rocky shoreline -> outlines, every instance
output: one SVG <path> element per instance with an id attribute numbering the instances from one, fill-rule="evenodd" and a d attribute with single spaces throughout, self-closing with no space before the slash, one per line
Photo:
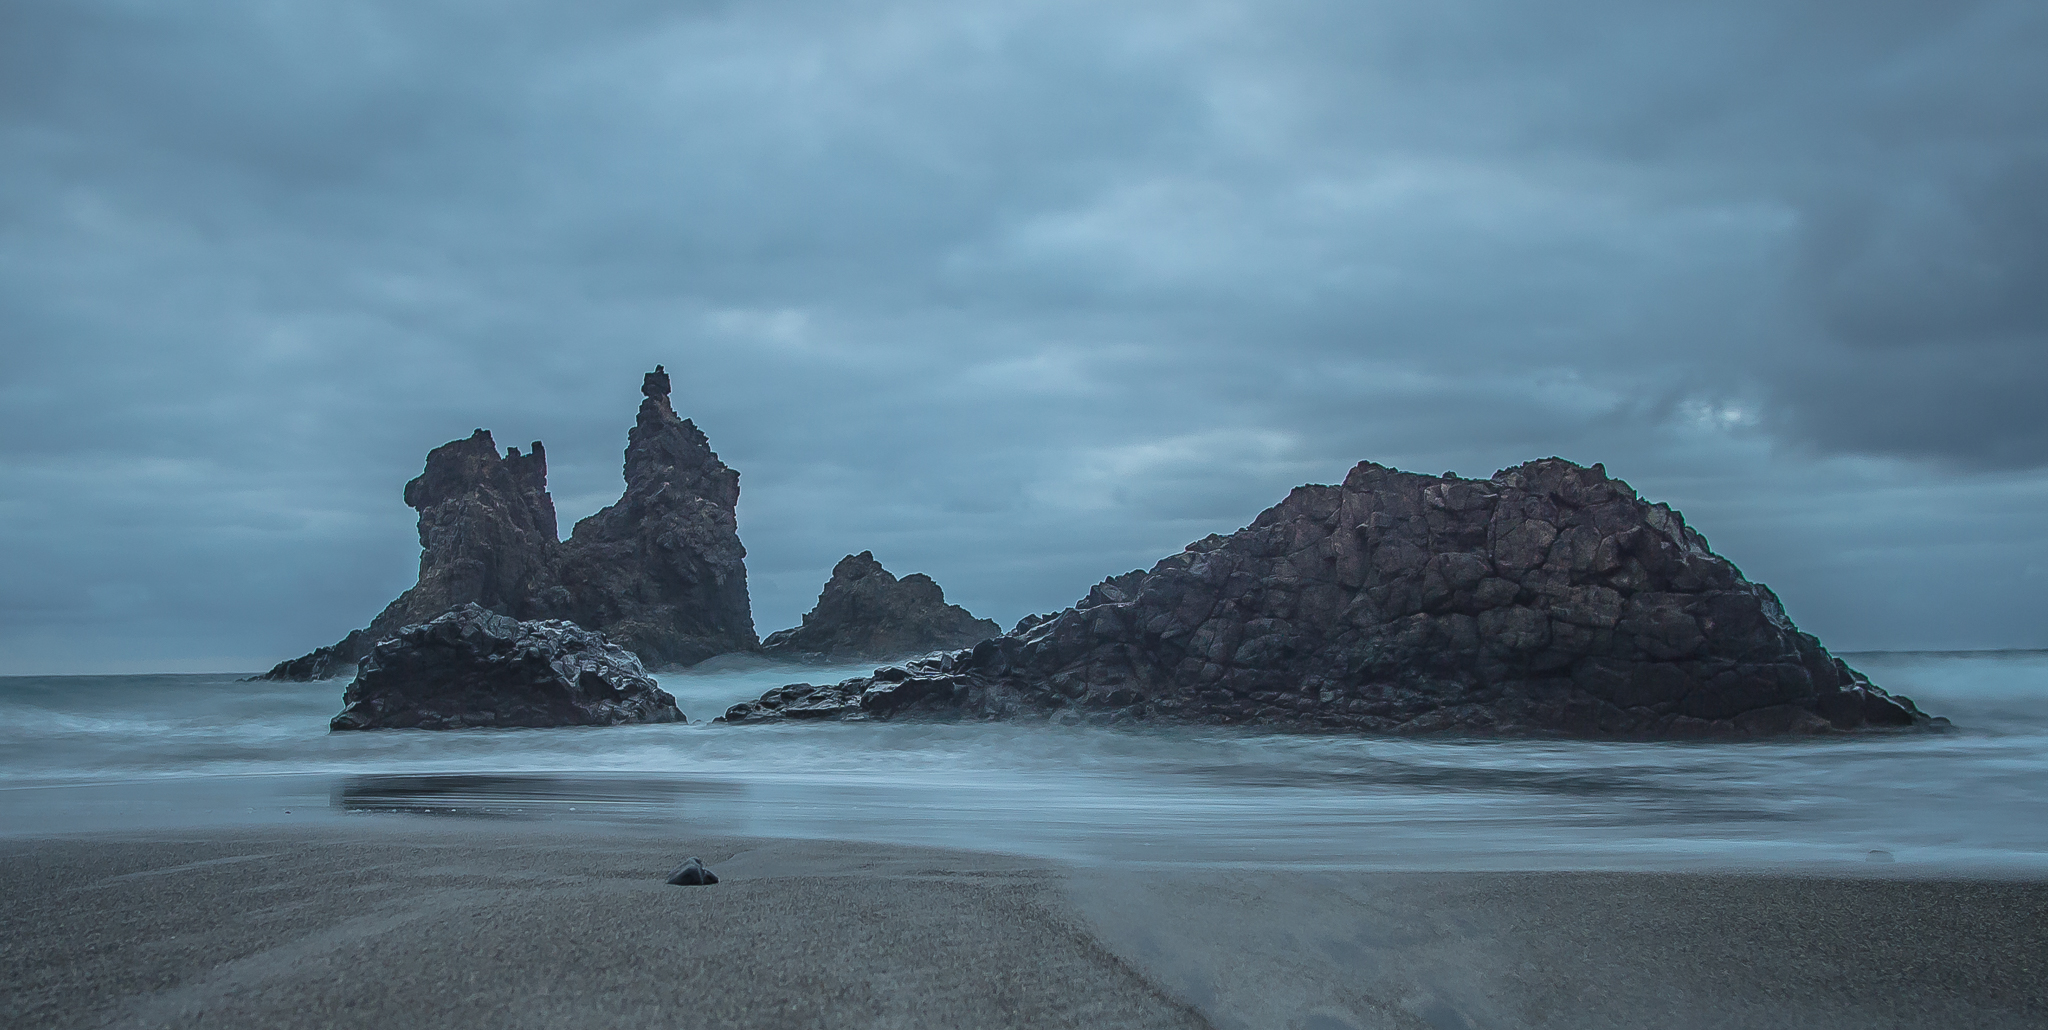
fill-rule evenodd
<path id="1" fill-rule="evenodd" d="M 624 454 L 625 491 L 618 502 L 577 523 L 567 541 L 559 541 L 554 503 L 548 491 L 545 447 L 537 440 L 524 455 L 515 446 L 501 456 L 487 429 L 431 450 L 422 474 L 405 485 L 404 503 L 417 510 L 421 553 L 418 583 L 395 599 L 366 627 L 309 654 L 277 664 L 262 679 L 304 681 L 345 674 L 379 642 L 467 603 L 523 620 L 564 620 L 611 637 L 652 668 L 686 666 L 725 652 L 753 650 L 758 644 L 747 589 L 744 548 L 737 533 L 738 472 L 722 463 L 694 422 L 678 417 L 670 402 L 671 377 L 659 366 L 642 381 L 643 398 Z"/>
<path id="2" fill-rule="evenodd" d="M 830 660 L 847 658 L 885 660 L 963 647 L 1001 634 L 999 623 L 975 617 L 961 606 L 946 603 L 941 586 L 920 572 L 897 579 L 867 551 L 845 557 L 836 565 L 813 610 L 805 615 L 800 626 L 770 634 L 762 643 L 761 651 L 772 656 Z"/>
<path id="3" fill-rule="evenodd" d="M 500 455 L 487 430 L 434 449 L 404 498 L 419 513 L 420 579 L 363 629 L 271 670 L 263 679 L 323 679 L 358 665 L 369 676 L 385 644 L 466 606 L 504 618 L 598 633 L 651 668 L 680 667 L 733 651 L 804 660 L 881 659 L 943 651 L 834 685 L 791 684 L 729 709 L 725 722 L 915 718 L 1224 724 L 1319 732 L 1669 738 L 1809 734 L 1946 725 L 1877 687 L 1794 626 L 1769 588 L 1750 581 L 1668 506 L 1643 501 L 1627 483 L 1557 457 L 1530 462 L 1483 479 L 1418 475 L 1363 461 L 1337 486 L 1304 485 L 1231 536 L 1210 535 L 1150 568 L 1105 579 L 1069 610 L 1024 619 L 1009 632 L 950 603 L 929 576 L 893 576 L 867 551 L 841 560 L 802 625 L 756 638 L 736 517 L 739 474 L 719 460 L 702 432 L 672 409 L 670 376 L 659 366 L 642 381 L 643 400 L 624 455 L 625 495 L 559 540 L 542 444 Z"/>
<path id="4" fill-rule="evenodd" d="M 1304 486 L 1231 537 L 1211 535 L 1152 567 L 1102 581 L 1077 605 L 1054 615 L 1028 617 L 1009 633 L 966 649 L 828 686 L 791 684 L 729 709 L 727 723 L 914 718 L 1246 725 L 1293 731 L 1653 738 L 1809 734 L 1946 725 L 1878 688 L 1792 624 L 1769 589 L 1749 581 L 1667 506 L 1646 502 L 1603 470 L 1553 458 L 1506 469 L 1487 480 L 1423 476 L 1361 462 L 1340 486 Z"/>

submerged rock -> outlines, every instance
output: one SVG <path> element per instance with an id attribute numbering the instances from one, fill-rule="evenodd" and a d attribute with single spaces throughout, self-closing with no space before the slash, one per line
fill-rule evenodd
<path id="1" fill-rule="evenodd" d="M 686 721 L 672 697 L 646 673 L 637 657 L 598 634 L 561 621 L 522 622 L 470 603 L 421 624 L 410 625 L 374 646 L 344 694 L 344 709 L 330 721 L 333 731 L 396 728 L 537 727 Z"/>
<path id="2" fill-rule="evenodd" d="M 538 440 L 524 456 L 514 447 L 501 458 L 488 430 L 431 450 L 423 474 L 405 485 L 404 502 L 418 511 L 421 556 L 418 583 L 391 603 L 370 625 L 310 654 L 278 664 L 258 679 L 310 680 L 342 674 L 401 629 L 470 603 L 519 619 L 564 619 L 606 634 L 654 667 L 688 665 L 717 654 L 756 647 L 737 521 L 738 473 L 723 464 L 693 422 L 678 417 L 669 403 L 670 377 L 659 366 L 642 383 L 644 397 L 625 454 L 626 491 L 619 502 L 578 523 L 569 541 L 559 541 L 556 511 L 546 485 L 546 455 Z"/>
<path id="3" fill-rule="evenodd" d="M 1044 719 L 1099 722 L 1171 721 L 1317 731 L 1638 737 L 1791 734 L 1943 724 L 1872 684 L 1792 624 L 1769 588 L 1748 581 L 1672 508 L 1646 502 L 1602 469 L 1551 458 L 1504 470 L 1487 480 L 1423 476 L 1361 462 L 1339 486 L 1303 486 L 1231 537 L 1211 535 L 1152 567 L 1105 580 L 1077 605 L 1054 615 L 1028 617 L 1005 636 L 831 686 L 790 685 L 728 710 L 726 722 L 755 722 L 802 718 Z"/>
<path id="4" fill-rule="evenodd" d="M 800 627 L 777 631 L 763 640 L 762 650 L 776 655 L 884 660 L 967 646 L 1002 633 L 999 624 L 977 618 L 961 606 L 946 603 L 941 587 L 928 577 L 917 572 L 898 579 L 875 560 L 870 551 L 845 557 L 836 565 L 813 610 L 804 616 Z"/>

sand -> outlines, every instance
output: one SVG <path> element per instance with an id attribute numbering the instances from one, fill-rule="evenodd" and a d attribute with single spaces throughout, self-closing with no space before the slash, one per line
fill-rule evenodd
<path id="1" fill-rule="evenodd" d="M 1398 873 L 1069 868 L 1019 857 L 832 842 L 715 839 L 548 824 L 380 817 L 321 827 L 0 839 L 0 1024 L 9 1027 L 1194 1027 L 1338 1030 L 1348 1027 L 2036 1027 L 2048 1024 L 2048 883 L 1645 873 Z M 723 879 L 711 888 L 668 887 L 661 874 L 687 855 L 700 855 Z"/>

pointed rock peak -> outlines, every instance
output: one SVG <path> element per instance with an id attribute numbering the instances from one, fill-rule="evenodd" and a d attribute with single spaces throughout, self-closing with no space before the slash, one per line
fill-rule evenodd
<path id="1" fill-rule="evenodd" d="M 629 493 L 659 492 L 671 485 L 688 494 L 700 495 L 728 508 L 737 503 L 738 474 L 720 461 L 703 432 L 690 420 L 679 418 L 669 401 L 669 375 L 658 366 L 655 372 L 647 373 L 643 391 L 647 396 L 640 406 L 634 427 L 629 431 L 624 471 Z"/>
<path id="2" fill-rule="evenodd" d="M 856 555 L 848 555 L 840 560 L 834 567 L 831 579 L 838 582 L 848 582 L 857 581 L 877 576 L 890 583 L 896 582 L 896 578 L 883 567 L 873 556 L 871 551 L 863 551 Z"/>
<path id="3" fill-rule="evenodd" d="M 745 551 L 736 532 L 740 474 L 720 461 L 705 435 L 692 422 L 678 418 L 669 403 L 669 374 L 661 366 L 645 377 L 642 402 L 624 454 L 625 493 L 618 502 L 575 524 L 557 573 L 561 591 L 536 600 L 537 611 L 602 629 L 654 667 L 692 664 L 722 652 L 752 650 L 757 646 L 746 585 Z"/>
<path id="4" fill-rule="evenodd" d="M 405 503 L 410 507 L 423 508 L 475 490 L 497 471 L 502 461 L 490 432 L 479 427 L 470 437 L 449 442 L 429 451 L 422 475 L 407 483 L 404 492 Z"/>
<path id="5" fill-rule="evenodd" d="M 671 379 L 662 365 L 658 364 L 654 370 L 645 374 L 643 381 L 642 392 L 649 398 L 667 398 L 671 392 Z"/>
<path id="6" fill-rule="evenodd" d="M 804 617 L 802 625 L 769 635 L 762 648 L 770 653 L 884 660 L 969 645 L 1001 633 L 995 622 L 976 618 L 964 608 L 946 603 L 939 584 L 920 572 L 897 578 L 874 559 L 871 551 L 846 556 L 836 565 L 813 610 Z"/>
<path id="7" fill-rule="evenodd" d="M 570 540 L 562 541 L 546 480 L 546 451 L 536 440 L 527 454 L 511 447 L 501 456 L 487 429 L 432 450 L 423 473 L 405 486 L 405 502 L 418 510 L 422 568 L 417 584 L 394 601 L 366 628 L 302 658 L 278 664 L 265 678 L 302 679 L 337 673 L 403 628 L 470 602 L 522 619 L 562 619 L 602 632 L 655 668 L 691 664 L 721 653 L 757 648 L 746 584 L 745 550 L 737 534 L 738 473 L 719 461 L 702 432 L 669 407 L 669 375 L 661 365 L 644 378 L 642 404 L 625 451 L 626 490 L 618 502 L 579 522 Z"/>

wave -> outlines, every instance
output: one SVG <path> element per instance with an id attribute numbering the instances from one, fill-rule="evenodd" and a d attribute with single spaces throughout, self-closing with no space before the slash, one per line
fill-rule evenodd
<path id="1" fill-rule="evenodd" d="M 341 684 L 242 683 L 224 676 L 43 677 L 0 679 L 0 811 L 10 832 L 260 821 L 287 810 L 336 818 L 444 816 L 668 823 L 700 832 L 850 838 L 1034 853 L 1078 861 L 1267 862 L 1376 867 L 1610 867 L 1849 862 L 1880 849 L 1932 868 L 2048 869 L 2048 654 L 1862 656 L 1860 668 L 1959 724 L 1956 733 L 1798 741 L 1652 743 L 1403 739 L 1281 735 L 1227 730 L 889 723 L 728 727 L 706 724 L 487 731 L 327 734 Z M 748 662 L 659 677 L 695 720 L 789 680 L 828 682 L 866 670 Z"/>

